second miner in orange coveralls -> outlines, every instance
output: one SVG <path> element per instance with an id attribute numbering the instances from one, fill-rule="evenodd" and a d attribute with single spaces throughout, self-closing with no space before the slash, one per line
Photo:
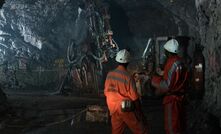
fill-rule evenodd
<path id="1" fill-rule="evenodd" d="M 164 67 L 164 73 L 162 77 L 156 76 L 155 75 L 152 79 L 152 85 L 156 88 L 157 92 L 165 95 L 163 100 L 164 112 L 165 124 L 164 122 L 166 134 L 185 134 L 185 121 L 184 117 L 185 117 L 184 103 L 185 95 L 184 95 L 188 85 L 188 71 L 186 66 L 185 63 L 182 58 L 178 56 L 178 49 L 179 45 L 176 39 L 171 39 L 164 45 L 165 53 L 167 57 L 167 59 L 166 63 Z"/>

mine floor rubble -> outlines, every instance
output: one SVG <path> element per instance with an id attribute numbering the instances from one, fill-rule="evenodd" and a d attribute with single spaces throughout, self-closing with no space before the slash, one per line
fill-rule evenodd
<path id="1" fill-rule="evenodd" d="M 35 96 L 13 95 L 8 96 L 8 101 L 11 106 L 14 113 L 6 115 L 8 117 L 1 120 L 1 126 L 0 130 L 1 134 L 52 134 L 70 134 L 74 133 L 89 134 L 87 133 L 96 134 L 105 134 L 111 133 L 111 127 L 109 115 L 105 102 L 105 97 L 95 97 L 91 98 L 87 97 L 61 96 Z M 144 107 L 143 108 L 146 116 L 149 122 L 151 122 L 150 131 L 152 133 L 163 134 L 163 115 L 161 103 L 161 100 L 157 99 L 146 99 L 142 102 Z M 128 129 L 127 132 L 129 134 L 131 133 Z"/>

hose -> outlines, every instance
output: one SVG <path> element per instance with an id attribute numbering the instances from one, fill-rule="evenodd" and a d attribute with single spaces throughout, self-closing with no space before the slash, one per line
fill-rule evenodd
<path id="1" fill-rule="evenodd" d="M 67 52 L 67 59 L 69 63 L 69 64 L 73 64 L 77 62 L 78 61 L 77 58 L 75 60 L 71 60 L 70 57 L 70 52 L 71 54 L 70 50 L 71 52 L 70 48 L 70 46 L 72 50 L 73 48 L 73 43 L 74 45 L 73 41 L 68 47 Z"/>

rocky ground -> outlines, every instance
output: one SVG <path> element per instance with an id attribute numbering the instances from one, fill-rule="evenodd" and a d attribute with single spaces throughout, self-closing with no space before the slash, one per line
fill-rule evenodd
<path id="1" fill-rule="evenodd" d="M 74 97 L 52 96 L 25 96 L 17 95 L 15 96 L 8 96 L 9 103 L 11 104 L 16 114 L 16 117 L 9 117 L 2 125 L 2 129 L 0 129 L 1 134 L 52 134 L 69 134 L 74 133 L 89 134 L 87 133 L 96 134 L 107 134 L 111 133 L 111 127 L 110 123 L 100 122 L 91 122 L 85 121 L 85 114 L 84 109 L 89 105 L 99 105 L 104 106 L 105 102 L 104 98 L 94 98 Z M 150 125 L 151 131 L 150 129 L 151 134 L 163 134 L 163 115 L 162 111 L 161 100 L 157 99 L 152 100 L 144 99 L 143 103 L 145 115 L 146 115 Z M 71 126 L 71 121 L 70 117 L 75 115 L 73 124 Z M 130 134 L 129 129 L 126 133 Z M 52 123 L 57 122 L 54 124 Z"/>

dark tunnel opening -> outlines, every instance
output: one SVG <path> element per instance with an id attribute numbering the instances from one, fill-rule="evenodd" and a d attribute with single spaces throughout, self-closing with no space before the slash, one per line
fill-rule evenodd
<path id="1" fill-rule="evenodd" d="M 119 46 L 122 50 L 123 48 L 130 49 L 129 44 L 134 44 L 133 39 L 132 41 L 133 35 L 130 30 L 129 25 L 129 19 L 125 11 L 121 5 L 120 5 L 115 1 L 110 1 L 110 11 L 111 19 L 110 21 L 113 31 L 115 31 L 114 37 L 116 40 L 120 45 L 121 46 Z M 116 20 L 120 20 L 121 21 L 116 21 Z"/>

